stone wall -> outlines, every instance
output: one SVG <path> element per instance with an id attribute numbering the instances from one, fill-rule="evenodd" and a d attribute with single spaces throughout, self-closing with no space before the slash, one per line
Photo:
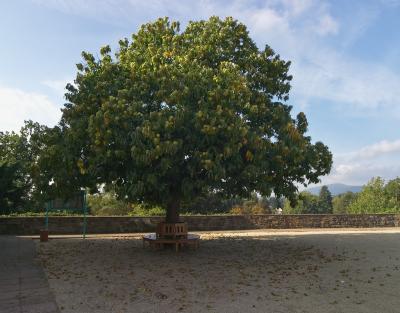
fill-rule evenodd
<path id="1" fill-rule="evenodd" d="M 329 228 L 352 227 L 398 227 L 400 220 L 400 214 L 362 214 L 344 215 L 329 214 L 325 215 L 234 215 L 230 216 L 224 215 L 202 216 L 183 216 L 182 220 L 188 223 L 189 230 L 196 231 L 219 230 L 273 229 L 308 228 Z M 123 216 L 107 217 L 95 217 L 91 216 L 87 218 L 87 233 L 124 233 L 145 232 L 154 231 L 156 224 L 164 220 L 164 217 L 127 217 Z M 31 235 L 39 234 L 39 230 L 44 227 L 44 217 L 0 217 L 0 234 Z M 83 217 L 49 217 L 49 230 L 50 234 L 78 234 L 82 233 Z"/>

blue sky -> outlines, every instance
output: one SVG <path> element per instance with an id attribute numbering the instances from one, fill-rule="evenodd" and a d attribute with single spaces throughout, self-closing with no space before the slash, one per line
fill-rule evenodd
<path id="1" fill-rule="evenodd" d="M 294 76 L 289 103 L 294 106 L 293 113 L 304 111 L 309 119 L 309 133 L 315 141 L 320 140 L 329 146 L 334 155 L 334 166 L 330 175 L 321 179 L 323 183 L 365 184 L 373 175 L 390 179 L 400 175 L 400 0 L 319 1 L 315 0 L 273 0 L 189 1 L 81 0 L 15 0 L 0 2 L 0 131 L 19 129 L 25 119 L 31 119 L 53 126 L 60 118 L 60 108 L 64 102 L 63 89 L 67 82 L 72 82 L 76 73 L 75 64 L 81 61 L 80 54 L 82 50 L 98 54 L 99 48 L 107 44 L 115 46 L 119 39 L 130 36 L 143 23 L 165 16 L 181 22 L 183 27 L 190 20 L 205 19 L 212 15 L 232 16 L 246 24 L 252 37 L 261 48 L 267 43 L 285 59 L 292 61 L 291 72 Z"/>

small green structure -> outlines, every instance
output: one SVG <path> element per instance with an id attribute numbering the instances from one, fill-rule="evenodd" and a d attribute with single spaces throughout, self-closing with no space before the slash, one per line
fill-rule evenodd
<path id="1" fill-rule="evenodd" d="M 83 227 L 82 231 L 83 239 L 87 238 L 86 237 L 87 225 L 87 217 L 88 209 L 87 211 L 86 191 L 80 191 L 68 199 L 67 200 L 59 198 L 50 201 L 46 203 L 45 226 L 45 230 L 48 230 L 49 220 L 49 212 L 60 211 L 64 211 L 76 213 L 83 213 Z"/>

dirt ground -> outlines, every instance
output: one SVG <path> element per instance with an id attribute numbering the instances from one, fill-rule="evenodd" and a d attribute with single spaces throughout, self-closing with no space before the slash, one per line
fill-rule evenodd
<path id="1" fill-rule="evenodd" d="M 400 312 L 400 229 L 375 230 L 356 231 L 267 231 L 200 233 L 202 240 L 197 252 L 189 249 L 176 253 L 171 249 L 161 250 L 143 249 L 140 236 L 97 236 L 84 240 L 76 238 L 53 239 L 46 243 L 37 243 L 38 254 L 43 264 L 61 312 L 147 313 L 204 312 L 226 313 L 269 312 L 273 313 L 288 312 L 332 312 L 373 313 Z"/>

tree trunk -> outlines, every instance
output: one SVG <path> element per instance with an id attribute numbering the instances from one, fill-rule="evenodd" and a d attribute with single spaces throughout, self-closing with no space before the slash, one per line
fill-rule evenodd
<path id="1" fill-rule="evenodd" d="M 180 202 L 178 199 L 171 199 L 171 200 L 167 205 L 166 219 L 166 223 L 176 223 L 180 222 L 179 214 L 179 210 Z"/>

